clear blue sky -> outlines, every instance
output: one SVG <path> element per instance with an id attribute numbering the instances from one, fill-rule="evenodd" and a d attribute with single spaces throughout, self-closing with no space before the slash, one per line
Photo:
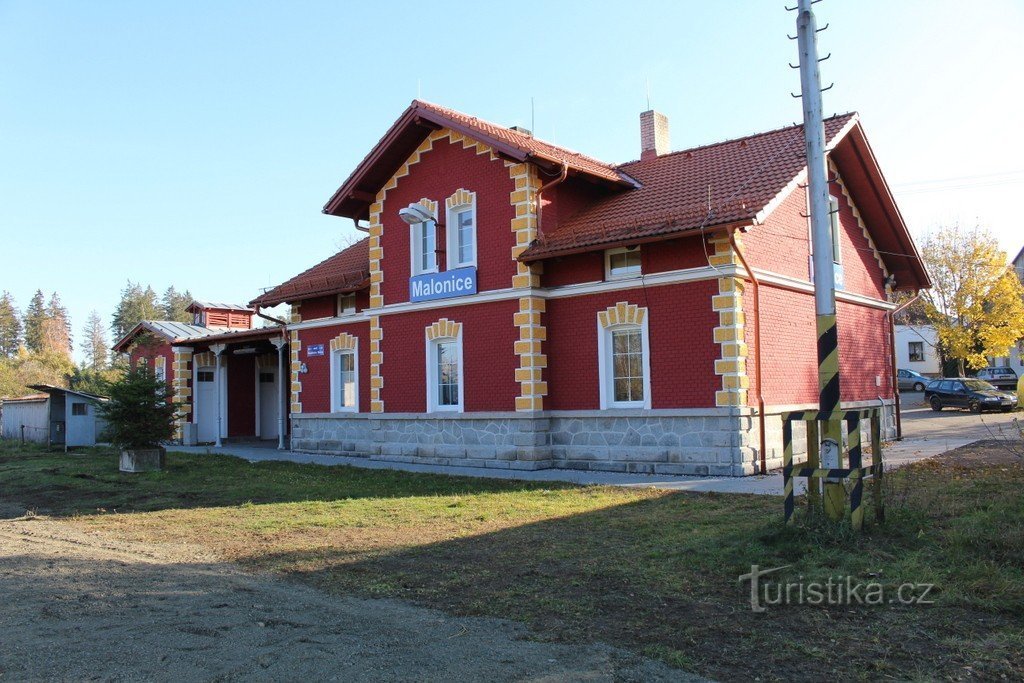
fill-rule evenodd
<path id="1" fill-rule="evenodd" d="M 611 162 L 638 157 L 638 113 L 646 107 L 645 80 L 649 80 L 653 106 L 669 115 L 674 149 L 790 124 L 799 118 L 798 77 L 786 64 L 795 60 L 794 17 L 779 1 L 713 2 L 209 2 L 0 0 L 0 289 L 10 289 L 23 309 L 35 288 L 59 292 L 71 311 L 76 337 L 92 308 L 108 321 L 120 290 L 129 278 L 162 290 L 172 284 L 202 298 L 242 302 L 331 254 L 352 229 L 350 221 L 321 215 L 321 206 L 419 90 L 426 99 L 502 123 L 530 125 L 530 97 L 536 98 L 535 134 Z M 985 2 L 827 0 L 815 6 L 821 24 L 832 24 L 820 37 L 824 78 L 837 84 L 825 94 L 826 111 L 860 110 L 870 140 L 915 235 L 955 220 L 988 225 L 1013 254 L 1024 244 L 1017 201 L 1024 191 L 1024 137 L 1020 133 L 1024 56 L 1024 3 L 1009 0 Z"/>

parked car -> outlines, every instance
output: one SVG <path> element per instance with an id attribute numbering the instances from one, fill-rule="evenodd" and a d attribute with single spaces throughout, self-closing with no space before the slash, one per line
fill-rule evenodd
<path id="1" fill-rule="evenodd" d="M 999 390 L 990 383 L 974 378 L 944 378 L 933 381 L 926 386 L 924 398 L 934 411 L 940 411 L 946 407 L 967 408 L 976 413 L 986 410 L 1000 410 L 1007 413 L 1017 406 L 1017 398 L 1015 394 Z"/>
<path id="2" fill-rule="evenodd" d="M 923 391 L 931 379 L 911 370 L 899 369 L 897 373 L 898 387 L 900 391 L 910 391 L 919 392 Z"/>
<path id="3" fill-rule="evenodd" d="M 979 371 L 976 376 L 978 379 L 989 382 L 999 388 L 1016 389 L 1018 378 L 1016 373 L 1011 367 L 995 367 L 985 368 Z"/>

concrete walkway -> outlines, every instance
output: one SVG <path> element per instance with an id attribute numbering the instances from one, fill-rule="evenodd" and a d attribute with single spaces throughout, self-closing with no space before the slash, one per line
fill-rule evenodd
<path id="1" fill-rule="evenodd" d="M 231 444 L 218 450 L 211 447 L 178 447 L 173 450 L 189 453 L 220 453 L 232 455 L 253 462 L 276 460 L 327 465 L 347 465 L 370 469 L 388 469 L 422 473 L 531 481 L 569 482 L 579 484 L 658 488 L 667 490 L 780 495 L 784 489 L 780 471 L 765 476 L 739 477 L 711 477 L 633 474 L 552 469 L 530 471 L 392 462 L 358 457 L 312 454 L 278 450 L 264 445 Z M 940 454 L 978 440 L 1000 438 L 1019 438 L 1012 426 L 1014 414 L 993 414 L 977 415 L 955 411 L 933 412 L 929 409 L 912 407 L 902 412 L 905 440 L 888 445 L 884 450 L 885 469 L 895 468 Z M 804 480 L 797 479 L 797 491 L 802 493 Z"/>

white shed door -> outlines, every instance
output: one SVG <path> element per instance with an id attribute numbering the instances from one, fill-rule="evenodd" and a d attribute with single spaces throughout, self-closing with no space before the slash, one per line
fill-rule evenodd
<path id="1" fill-rule="evenodd" d="M 195 419 L 197 423 L 197 440 L 202 443 L 215 442 L 217 433 L 217 385 L 215 381 L 215 367 L 206 366 L 198 368 L 196 372 L 195 392 L 194 401 Z"/>

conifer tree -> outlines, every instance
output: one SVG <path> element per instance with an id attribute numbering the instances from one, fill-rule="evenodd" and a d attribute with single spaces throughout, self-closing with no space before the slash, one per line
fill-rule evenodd
<path id="1" fill-rule="evenodd" d="M 22 323 L 13 296 L 5 290 L 0 297 L 0 357 L 11 358 L 16 354 L 21 343 L 22 333 Z"/>
<path id="2" fill-rule="evenodd" d="M 25 347 L 30 351 L 38 352 L 43 350 L 44 346 L 43 326 L 46 318 L 46 308 L 44 295 L 41 290 L 37 290 L 30 301 L 24 316 L 23 326 Z"/>

